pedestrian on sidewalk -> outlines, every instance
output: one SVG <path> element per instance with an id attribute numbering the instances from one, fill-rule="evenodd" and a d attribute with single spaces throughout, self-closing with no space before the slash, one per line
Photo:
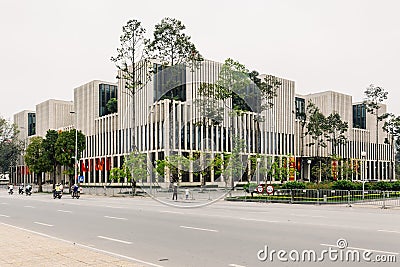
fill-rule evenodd
<path id="1" fill-rule="evenodd" d="M 187 201 L 189 197 L 189 190 L 187 187 L 185 190 L 185 197 Z"/>
<path id="2" fill-rule="evenodd" d="M 178 198 L 178 188 L 177 183 L 174 183 L 173 186 L 173 195 L 172 200 L 177 200 Z"/>

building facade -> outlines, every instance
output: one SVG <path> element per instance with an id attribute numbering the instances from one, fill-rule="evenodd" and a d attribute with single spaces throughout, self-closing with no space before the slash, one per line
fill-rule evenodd
<path id="1" fill-rule="evenodd" d="M 369 180 L 394 179 L 394 149 L 384 142 L 387 135 L 382 129 L 382 121 L 378 128 L 379 145 L 375 144 L 376 137 L 374 117 L 366 112 L 362 103 L 352 103 L 352 96 L 330 91 L 302 96 L 295 93 L 295 82 L 290 80 L 269 75 L 259 75 L 261 79 L 274 80 L 279 82 L 275 97 L 271 99 L 272 105 L 265 109 L 260 108 L 265 104 L 255 101 L 260 94 L 256 85 L 251 82 L 244 85 L 242 89 L 234 89 L 233 97 L 225 99 L 214 99 L 201 93 L 204 84 L 214 84 L 221 79 L 222 63 L 207 60 L 196 66 L 176 66 L 167 68 L 154 62 L 143 64 L 142 71 L 136 71 L 137 78 L 143 82 L 133 96 L 126 86 L 126 81 L 121 80 L 117 83 L 95 80 L 74 89 L 74 102 L 49 100 L 36 106 L 36 135 L 44 136 L 48 129 L 70 129 L 76 126 L 86 137 L 86 149 L 80 157 L 79 174 L 84 177 L 84 183 L 90 185 L 102 185 L 110 183 L 110 170 L 114 167 L 122 167 L 126 156 L 133 151 L 146 154 L 149 174 L 140 181 L 167 187 L 174 180 L 173 173 L 166 169 L 164 175 L 158 175 L 154 169 L 159 161 L 176 155 L 192 159 L 189 165 L 184 167 L 178 178 L 181 183 L 191 185 L 213 184 L 223 186 L 231 178 L 223 174 L 224 165 L 236 144 L 233 140 L 235 136 L 244 141 L 240 154 L 241 173 L 234 182 L 262 179 L 277 180 L 276 176 L 269 177 L 265 172 L 256 178 L 257 170 L 269 168 L 275 163 L 289 170 L 278 179 L 285 180 L 311 179 L 310 172 L 316 163 L 316 157 L 331 157 L 332 147 L 307 146 L 311 141 L 309 136 L 301 137 L 305 134 L 296 115 L 299 110 L 305 110 L 309 101 L 313 102 L 325 116 L 337 112 L 344 121 L 348 122 L 347 141 L 337 149 L 337 167 L 347 166 L 352 172 L 339 172 L 334 175 L 335 179 Z M 221 158 L 223 164 L 218 166 L 209 163 Z M 243 111 L 232 116 L 233 111 L 240 106 Z M 387 111 L 384 104 L 380 110 L 382 114 Z M 206 157 L 209 165 L 203 163 Z M 75 111 L 75 117 L 69 113 Z M 377 174 L 375 165 L 380 170 Z"/>

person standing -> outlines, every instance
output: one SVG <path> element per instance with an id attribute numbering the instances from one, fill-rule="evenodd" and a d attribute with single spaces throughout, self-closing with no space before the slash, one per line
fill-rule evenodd
<path id="1" fill-rule="evenodd" d="M 173 186 L 173 195 L 172 200 L 177 200 L 178 196 L 178 188 L 176 183 L 174 183 Z"/>
<path id="2" fill-rule="evenodd" d="M 185 190 L 185 197 L 187 201 L 189 197 L 189 190 L 187 187 Z"/>

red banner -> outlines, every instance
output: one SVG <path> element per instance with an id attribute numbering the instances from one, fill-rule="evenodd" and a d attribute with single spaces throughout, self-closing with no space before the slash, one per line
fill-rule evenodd
<path id="1" fill-rule="evenodd" d="M 294 181 L 295 179 L 295 159 L 294 157 L 290 157 L 289 160 L 289 179 L 290 181 Z"/>
<path id="2" fill-rule="evenodd" d="M 332 160 L 331 164 L 332 172 L 332 176 L 334 180 L 337 180 L 338 176 L 338 161 L 336 160 Z"/>

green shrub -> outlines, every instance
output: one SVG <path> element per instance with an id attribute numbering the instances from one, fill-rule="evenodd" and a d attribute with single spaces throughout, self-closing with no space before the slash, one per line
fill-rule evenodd
<path id="1" fill-rule="evenodd" d="M 397 182 L 392 182 L 392 185 L 391 190 L 398 191 L 400 191 L 400 181 L 395 181 Z"/>
<path id="2" fill-rule="evenodd" d="M 304 183 L 295 181 L 291 181 L 289 182 L 288 182 L 284 184 L 283 184 L 281 188 L 284 189 L 305 189 L 306 187 L 306 185 Z"/>
<path id="3" fill-rule="evenodd" d="M 332 189 L 341 190 L 355 190 L 356 186 L 355 183 L 352 182 L 347 180 L 341 180 L 334 182 L 332 186 Z"/>
<path id="4" fill-rule="evenodd" d="M 373 184 L 372 185 L 372 189 L 377 190 L 387 191 L 388 190 L 392 190 L 392 183 L 384 181 L 380 181 L 378 182 L 377 182 Z"/>

